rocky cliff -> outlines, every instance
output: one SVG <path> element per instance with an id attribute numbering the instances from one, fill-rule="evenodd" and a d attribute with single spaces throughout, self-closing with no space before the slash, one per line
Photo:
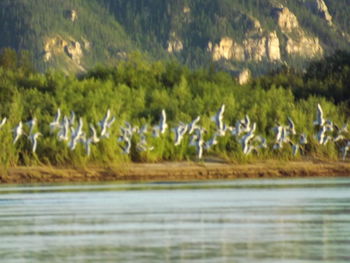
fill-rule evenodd
<path id="1" fill-rule="evenodd" d="M 209 42 L 207 50 L 211 53 L 212 59 L 216 61 L 223 59 L 227 60 L 246 61 L 253 61 L 258 62 L 264 60 L 271 61 L 269 62 L 280 61 L 282 58 L 282 53 L 289 57 L 297 56 L 309 58 L 320 56 L 323 54 L 323 48 L 318 37 L 306 33 L 300 25 L 296 16 L 286 7 L 279 5 L 279 7 L 274 7 L 271 11 L 273 17 L 274 17 L 280 33 L 278 37 L 277 31 L 272 31 L 270 32 L 261 28 L 260 23 L 255 17 L 254 21 L 255 29 L 256 34 L 252 35 L 248 31 L 245 38 L 239 42 L 233 38 L 226 36 L 223 37 L 216 43 Z M 284 41 L 280 41 L 281 37 Z"/>
<path id="2" fill-rule="evenodd" d="M 193 67 L 205 66 L 210 62 L 232 71 L 239 71 L 248 66 L 254 75 L 256 68 L 265 68 L 269 65 L 289 64 L 293 66 L 296 59 L 306 61 L 331 53 L 337 49 L 350 49 L 350 9 L 345 0 L 334 1 L 326 0 L 263 0 L 259 1 L 251 0 L 240 1 L 210 0 L 199 1 L 195 0 L 155 0 L 151 1 L 141 0 L 77 0 L 73 1 L 63 0 L 42 1 L 38 0 L 2 0 L 0 4 L 0 9 L 8 11 L 0 13 L 0 48 L 9 46 L 18 49 L 27 49 L 33 52 L 36 64 L 41 71 L 52 67 L 61 69 L 67 72 L 80 72 L 90 68 L 97 64 L 114 64 L 136 50 L 156 59 L 176 59 Z"/>

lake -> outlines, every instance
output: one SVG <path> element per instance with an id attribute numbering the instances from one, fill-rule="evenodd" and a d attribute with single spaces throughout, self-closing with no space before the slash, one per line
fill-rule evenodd
<path id="1" fill-rule="evenodd" d="M 288 262 L 350 262 L 350 178 L 321 178 L 319 179 L 278 179 L 219 181 L 179 183 L 159 183 L 52 185 L 32 185 L 24 186 L 16 185 L 0 186 L 0 262 L 167 262 Z"/>

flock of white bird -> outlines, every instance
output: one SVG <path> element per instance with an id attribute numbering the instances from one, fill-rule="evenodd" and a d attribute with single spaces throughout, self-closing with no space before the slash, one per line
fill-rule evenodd
<path id="1" fill-rule="evenodd" d="M 181 144 L 185 136 L 189 136 L 189 145 L 196 147 L 196 151 L 198 159 L 202 159 L 204 151 L 208 151 L 218 143 L 218 138 L 225 136 L 233 136 L 241 146 L 243 154 L 248 155 L 252 153 L 268 147 L 267 140 L 262 136 L 256 134 L 256 122 L 252 123 L 248 115 L 241 120 L 236 121 L 234 126 L 225 125 L 224 119 L 225 105 L 222 105 L 216 114 L 211 119 L 215 124 L 216 129 L 210 139 L 205 142 L 204 135 L 208 131 L 199 125 L 200 119 L 200 115 L 189 123 L 184 123 L 180 122 L 178 126 L 172 129 L 174 133 L 174 147 Z M 111 115 L 111 111 L 107 109 L 107 112 L 102 120 L 98 122 L 98 130 L 91 122 L 89 125 L 89 132 L 83 131 L 84 123 L 81 117 L 76 122 L 76 117 L 73 111 L 69 117 L 65 115 L 61 120 L 61 112 L 59 108 L 53 121 L 49 124 L 50 130 L 50 136 L 56 133 L 56 136 L 59 141 L 66 142 L 67 147 L 73 151 L 79 143 L 83 144 L 87 155 L 91 155 L 91 145 L 96 144 L 105 138 L 109 138 L 111 126 L 115 121 L 115 117 Z M 135 149 L 141 152 L 154 150 L 154 146 L 149 145 L 147 141 L 148 135 L 156 138 L 164 136 L 168 128 L 166 113 L 163 108 L 161 114 L 159 123 L 149 129 L 147 125 L 141 127 L 133 126 L 127 122 L 120 129 L 120 134 L 117 140 L 124 154 L 130 154 L 132 143 L 136 143 Z M 342 158 L 344 161 L 350 146 L 350 141 L 346 140 L 347 128 L 347 123 L 341 129 L 331 121 L 325 119 L 321 106 L 318 103 L 316 120 L 313 123 L 317 130 L 315 138 L 320 145 L 326 145 L 329 141 L 340 142 Z M 277 151 L 285 147 L 292 147 L 292 154 L 297 155 L 299 150 L 303 152 L 308 141 L 307 135 L 303 133 L 298 134 L 292 119 L 288 118 L 287 126 L 277 123 L 272 130 L 274 134 L 274 141 L 270 144 L 273 150 Z M 26 135 L 32 146 L 32 152 L 35 153 L 37 148 L 39 137 L 43 135 L 37 131 L 37 119 L 35 118 L 25 123 L 20 122 L 13 130 L 13 145 L 23 136 Z M 0 124 L 0 128 L 5 124 L 7 119 L 3 118 Z M 131 140 L 136 133 L 138 140 Z"/>

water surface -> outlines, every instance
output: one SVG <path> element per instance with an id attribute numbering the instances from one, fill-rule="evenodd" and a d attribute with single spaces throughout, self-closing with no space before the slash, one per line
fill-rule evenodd
<path id="1" fill-rule="evenodd" d="M 246 180 L 187 183 L 101 184 L 31 186 L 0 186 L 0 262 L 160 262 L 326 262 L 350 262 L 350 178 L 332 178 L 330 179 L 312 179 Z"/>

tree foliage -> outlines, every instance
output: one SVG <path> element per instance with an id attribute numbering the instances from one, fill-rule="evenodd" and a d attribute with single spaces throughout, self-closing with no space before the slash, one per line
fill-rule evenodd
<path id="1" fill-rule="evenodd" d="M 257 122 L 257 133 L 267 138 L 271 146 L 274 136 L 271 130 L 277 122 L 286 123 L 288 116 L 294 120 L 298 133 L 305 132 L 310 137 L 310 145 L 307 149 L 307 154 L 311 156 L 333 158 L 337 156 L 336 145 L 332 142 L 326 146 L 318 146 L 314 138 L 316 131 L 313 125 L 316 113 L 316 107 L 319 102 L 324 109 L 325 117 L 340 125 L 346 121 L 348 108 L 342 101 L 348 101 L 349 97 L 332 97 L 332 87 L 337 84 L 340 92 L 346 93 L 349 88 L 349 69 L 345 65 L 349 60 L 341 61 L 347 54 L 339 55 L 311 64 L 306 74 L 285 70 L 253 81 L 249 84 L 241 86 L 229 74 L 209 69 L 191 70 L 175 62 L 158 62 L 150 63 L 137 53 L 132 59 L 120 63 L 114 67 L 98 67 L 79 77 L 73 75 L 67 76 L 58 72 L 37 73 L 23 74 L 21 56 L 9 50 L 0 58 L 1 63 L 0 72 L 0 117 L 8 117 L 8 122 L 0 130 L 2 149 L 0 153 L 0 161 L 5 165 L 48 163 L 62 165 L 83 165 L 89 163 L 116 163 L 129 160 L 147 161 L 166 160 L 184 160 L 194 158 L 195 149 L 188 146 L 188 137 L 180 147 L 173 146 L 174 134 L 169 130 L 159 138 L 149 137 L 149 144 L 156 146 L 152 152 L 140 153 L 133 148 L 130 156 L 122 155 L 121 144 L 116 141 L 120 133 L 119 127 L 126 121 L 139 126 L 147 124 L 151 127 L 159 122 L 161 110 L 166 109 L 169 127 L 173 127 L 180 122 L 189 122 L 199 115 L 201 116 L 200 124 L 208 130 L 204 139 L 209 139 L 214 133 L 214 125 L 211 118 L 222 104 L 226 105 L 224 120 L 230 126 L 248 114 L 253 122 Z M 71 111 L 75 111 L 76 115 L 83 118 L 85 132 L 88 133 L 88 124 L 93 123 L 96 127 L 109 108 L 117 120 L 112 127 L 110 138 L 101 140 L 97 145 L 93 145 L 91 157 L 86 157 L 83 145 L 79 145 L 75 151 L 69 151 L 66 142 L 59 141 L 55 135 L 50 132 L 49 125 L 59 107 L 64 115 L 69 115 Z M 24 136 L 14 145 L 12 130 L 20 121 L 27 122 L 35 116 L 38 120 L 38 129 L 45 135 L 39 139 L 37 152 L 33 155 L 28 139 Z M 214 155 L 240 161 L 244 160 L 240 146 L 233 137 L 228 135 L 220 139 L 218 145 L 206 154 Z M 286 149 L 281 152 L 274 151 L 270 148 L 251 158 L 291 158 L 290 150 Z M 315 93 L 312 87 L 324 85 L 325 89 Z M 329 71 L 315 70 L 315 67 L 333 69 Z M 17 68 L 12 68 L 15 60 Z M 328 99 L 333 98 L 337 105 Z M 30 132 L 25 124 L 26 133 Z M 344 77 L 339 80 L 339 73 Z M 326 66 L 330 63 L 334 66 Z"/>

